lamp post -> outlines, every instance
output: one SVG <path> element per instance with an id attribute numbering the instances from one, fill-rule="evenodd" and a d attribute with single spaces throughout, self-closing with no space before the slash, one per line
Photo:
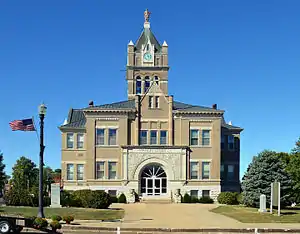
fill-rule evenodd
<path id="1" fill-rule="evenodd" d="M 43 201 L 43 165 L 44 167 L 43 159 L 44 147 L 45 149 L 44 142 L 44 118 L 46 114 L 47 107 L 43 104 L 42 103 L 39 107 L 40 126 L 40 145 L 39 164 L 39 202 L 38 217 L 44 218 Z"/>

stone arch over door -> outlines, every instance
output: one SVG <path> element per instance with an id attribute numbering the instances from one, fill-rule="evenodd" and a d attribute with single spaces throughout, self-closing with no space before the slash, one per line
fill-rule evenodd
<path id="1" fill-rule="evenodd" d="M 133 179 L 137 181 L 141 178 L 140 177 L 141 173 L 146 166 L 150 164 L 157 164 L 161 165 L 161 166 L 167 175 L 168 180 L 174 180 L 174 172 L 172 168 L 163 160 L 158 158 L 148 158 L 140 163 L 135 169 L 133 173 Z"/>

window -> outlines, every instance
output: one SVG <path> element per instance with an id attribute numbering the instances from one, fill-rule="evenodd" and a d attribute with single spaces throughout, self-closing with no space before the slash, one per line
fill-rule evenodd
<path id="1" fill-rule="evenodd" d="M 82 164 L 77 164 L 77 180 L 83 180 L 84 178 L 84 165 Z"/>
<path id="2" fill-rule="evenodd" d="M 157 144 L 157 131 L 155 130 L 151 130 L 150 133 L 150 143 L 151 145 L 156 144 Z"/>
<path id="3" fill-rule="evenodd" d="M 101 161 L 103 162 L 96 162 L 96 179 L 104 179 L 105 177 L 105 162 Z"/>
<path id="4" fill-rule="evenodd" d="M 202 162 L 202 179 L 209 179 L 210 175 L 210 162 Z"/>
<path id="5" fill-rule="evenodd" d="M 162 145 L 166 145 L 167 143 L 167 131 L 165 130 L 161 130 L 160 133 L 160 144 Z"/>
<path id="6" fill-rule="evenodd" d="M 190 178 L 193 179 L 198 179 L 198 162 L 190 162 Z"/>
<path id="7" fill-rule="evenodd" d="M 83 148 L 84 140 L 84 134 L 80 133 L 78 133 L 77 136 L 77 148 Z"/>
<path id="8" fill-rule="evenodd" d="M 160 60 L 157 56 L 156 61 L 156 66 L 159 66 L 159 62 Z"/>
<path id="9" fill-rule="evenodd" d="M 157 95 L 155 98 L 155 107 L 158 108 L 159 108 L 159 97 Z"/>
<path id="10" fill-rule="evenodd" d="M 198 190 L 191 190 L 190 193 L 191 197 L 199 198 L 198 197 Z"/>
<path id="11" fill-rule="evenodd" d="M 202 197 L 210 197 L 210 190 L 202 190 Z"/>
<path id="12" fill-rule="evenodd" d="M 67 133 L 67 148 L 73 148 L 74 144 L 74 134 L 72 133 Z"/>
<path id="13" fill-rule="evenodd" d="M 74 164 L 67 164 L 67 180 L 74 180 Z"/>
<path id="14" fill-rule="evenodd" d="M 105 143 L 104 139 L 105 133 L 105 129 L 96 129 L 96 145 L 104 145 Z"/>
<path id="15" fill-rule="evenodd" d="M 190 144 L 193 145 L 198 145 L 199 131 L 200 130 L 196 130 L 194 129 L 190 131 L 191 138 L 190 139 Z"/>
<path id="16" fill-rule="evenodd" d="M 224 149 L 225 137 L 224 135 L 221 135 L 221 149 Z"/>
<path id="17" fill-rule="evenodd" d="M 117 171 L 115 170 L 117 170 L 116 166 L 116 162 L 109 162 L 108 165 L 109 174 L 108 177 L 110 179 L 116 179 L 117 173 L 116 175 Z"/>
<path id="18" fill-rule="evenodd" d="M 136 79 L 136 94 L 141 94 L 141 91 L 142 87 L 141 89 L 142 85 L 141 78 L 138 76 Z"/>
<path id="19" fill-rule="evenodd" d="M 234 149 L 234 136 L 233 135 L 229 135 L 228 138 L 228 149 L 230 150 Z"/>
<path id="20" fill-rule="evenodd" d="M 140 133 L 140 145 L 146 145 L 147 143 L 147 131 L 145 130 L 141 130 Z"/>
<path id="21" fill-rule="evenodd" d="M 146 76 L 145 78 L 144 89 L 144 93 L 146 93 L 150 86 L 150 80 L 149 76 Z"/>
<path id="22" fill-rule="evenodd" d="M 117 195 L 117 190 L 108 190 L 108 194 L 111 196 L 116 197 Z"/>
<path id="23" fill-rule="evenodd" d="M 233 180 L 234 178 L 234 165 L 228 165 L 227 178 L 229 180 Z"/>
<path id="24" fill-rule="evenodd" d="M 108 138 L 109 137 L 108 141 L 108 145 L 117 145 L 116 137 L 117 131 L 117 129 L 109 129 L 109 134 Z"/>
<path id="25" fill-rule="evenodd" d="M 159 80 L 158 76 L 155 76 L 154 80 L 157 85 L 159 85 Z"/>
<path id="26" fill-rule="evenodd" d="M 202 130 L 202 145 L 207 146 L 211 145 L 210 144 L 210 130 Z"/>
<path id="27" fill-rule="evenodd" d="M 223 164 L 221 164 L 220 169 L 220 174 L 222 180 L 224 177 L 224 169 L 225 169 Z"/>
<path id="28" fill-rule="evenodd" d="M 148 106 L 149 108 L 153 108 L 153 96 L 149 96 L 149 102 Z"/>

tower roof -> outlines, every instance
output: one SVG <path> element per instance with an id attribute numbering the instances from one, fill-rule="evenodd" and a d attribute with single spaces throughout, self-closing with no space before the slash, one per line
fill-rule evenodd
<path id="1" fill-rule="evenodd" d="M 150 13 L 147 8 L 146 11 L 144 13 L 145 22 L 144 23 L 144 28 L 140 36 L 136 42 L 135 45 L 136 50 L 140 50 L 142 49 L 142 45 L 146 45 L 149 40 L 150 42 L 150 43 L 154 45 L 155 49 L 155 53 L 156 52 L 161 50 L 161 46 L 160 44 L 152 32 L 150 28 L 150 24 L 149 20 L 150 16 L 151 13 Z"/>

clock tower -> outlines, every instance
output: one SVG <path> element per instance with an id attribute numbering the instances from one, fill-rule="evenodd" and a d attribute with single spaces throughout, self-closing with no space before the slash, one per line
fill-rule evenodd
<path id="1" fill-rule="evenodd" d="M 168 72 L 169 68 L 168 63 L 168 46 L 165 40 L 161 45 L 150 29 L 150 24 L 149 19 L 151 14 L 147 8 L 144 14 L 144 27 L 142 32 L 138 40 L 134 43 L 130 41 L 127 48 L 127 69 L 126 77 L 128 85 L 128 99 L 134 99 L 136 95 L 143 95 L 147 93 L 147 91 L 154 82 L 158 85 L 162 93 L 167 96 L 168 94 Z"/>

